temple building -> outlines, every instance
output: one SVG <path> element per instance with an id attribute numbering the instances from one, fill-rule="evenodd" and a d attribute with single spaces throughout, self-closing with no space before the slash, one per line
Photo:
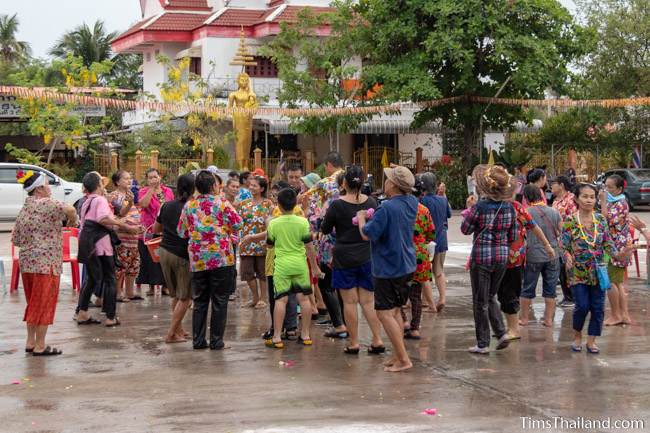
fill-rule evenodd
<path id="1" fill-rule="evenodd" d="M 113 50 L 118 53 L 142 53 L 143 92 L 160 97 L 159 83 L 166 79 L 166 67 L 155 59 L 160 54 L 172 59 L 190 58 L 190 71 L 203 77 L 211 88 L 220 89 L 223 102 L 227 103 L 229 93 L 237 90 L 237 76 L 243 67 L 230 64 L 240 45 L 240 37 L 242 30 L 248 50 L 253 57 L 255 66 L 244 66 L 251 79 L 251 86 L 262 106 L 278 107 L 277 93 L 282 84 L 278 77 L 278 70 L 270 59 L 257 55 L 257 50 L 280 32 L 280 22 L 294 22 L 299 11 L 304 8 L 311 8 L 316 14 L 332 11 L 327 0 L 140 0 L 142 19 L 111 42 Z M 339 150 L 347 161 L 361 163 L 363 157 L 372 159 L 368 165 L 378 165 L 384 149 L 388 150 L 390 160 L 409 165 L 415 165 L 415 148 L 422 147 L 424 158 L 432 161 L 442 156 L 442 136 L 435 123 L 418 130 L 412 130 L 413 111 L 405 110 L 399 115 L 377 116 L 363 123 L 350 133 L 339 133 L 334 137 L 316 137 L 294 133 L 287 118 L 255 116 L 252 132 L 252 149 L 259 148 L 269 153 L 264 156 L 271 158 L 278 157 L 281 150 L 303 156 L 309 152 L 317 164 L 329 150 Z M 123 115 L 124 126 L 135 127 L 156 120 L 156 112 L 132 111 Z M 318 35 L 327 38 L 329 27 L 317 28 Z"/>

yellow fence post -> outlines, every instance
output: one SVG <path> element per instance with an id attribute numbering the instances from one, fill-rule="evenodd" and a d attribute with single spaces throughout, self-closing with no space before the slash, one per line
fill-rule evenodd
<path id="1" fill-rule="evenodd" d="M 416 153 L 416 161 L 415 168 L 416 168 L 415 172 L 420 174 L 423 170 L 423 150 L 420 146 L 415 149 Z"/>
<path id="2" fill-rule="evenodd" d="M 159 158 L 159 151 L 154 149 L 150 153 L 150 167 L 148 168 L 152 168 L 159 169 L 158 156 Z"/>
<path id="3" fill-rule="evenodd" d="M 118 170 L 118 156 L 117 152 L 112 151 L 110 155 L 110 170 L 112 174 Z"/>
<path id="4" fill-rule="evenodd" d="M 142 160 L 141 160 L 143 152 L 141 150 L 137 150 L 135 153 L 135 171 L 134 175 L 136 180 L 139 181 L 141 180 L 143 175 L 142 164 Z"/>
<path id="5" fill-rule="evenodd" d="M 258 148 L 257 147 L 254 151 L 254 169 L 262 168 L 262 150 Z"/>
<path id="6" fill-rule="evenodd" d="M 305 172 L 308 173 L 312 172 L 314 169 L 314 152 L 311 150 L 306 150 L 305 153 Z"/>
<path id="7" fill-rule="evenodd" d="M 214 151 L 212 148 L 208 148 L 207 151 L 207 165 L 213 165 L 214 161 Z"/>

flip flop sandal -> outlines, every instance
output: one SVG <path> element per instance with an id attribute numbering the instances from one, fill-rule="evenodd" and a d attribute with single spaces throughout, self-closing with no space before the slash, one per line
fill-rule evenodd
<path id="1" fill-rule="evenodd" d="M 268 329 L 262 336 L 263 341 L 264 340 L 268 340 L 272 339 L 274 333 L 272 329 Z"/>
<path id="2" fill-rule="evenodd" d="M 296 330 L 290 330 L 284 332 L 283 339 L 288 339 L 286 340 L 292 341 L 296 340 L 299 336 Z"/>
<path id="3" fill-rule="evenodd" d="M 122 297 L 124 298 L 116 298 L 116 302 L 121 303 L 126 303 L 130 302 L 130 299 L 128 298 Z"/>
<path id="4" fill-rule="evenodd" d="M 347 331 L 337 332 L 334 330 L 332 330 L 325 333 L 324 336 L 329 338 L 342 339 L 346 339 L 349 337 L 349 333 Z"/>
<path id="5" fill-rule="evenodd" d="M 407 339 L 416 340 L 420 340 L 421 338 L 421 336 L 415 335 L 412 334 L 410 330 L 409 330 L 404 333 L 404 338 Z"/>
<path id="6" fill-rule="evenodd" d="M 302 339 L 302 337 L 298 337 L 297 343 L 302 345 L 305 346 L 311 346 L 313 345 L 313 341 L 310 339 Z"/>
<path id="7" fill-rule="evenodd" d="M 271 348 L 279 349 L 283 349 L 284 347 L 284 343 L 282 342 L 274 342 L 271 340 L 266 340 L 265 342 L 265 346 Z"/>
<path id="8" fill-rule="evenodd" d="M 132 301 L 139 301 L 144 300 L 144 298 L 140 296 L 135 296 L 127 298 Z"/>
<path id="9" fill-rule="evenodd" d="M 385 353 L 386 349 L 385 346 L 373 346 L 371 345 L 367 350 L 369 354 L 381 354 Z"/>
<path id="10" fill-rule="evenodd" d="M 32 352 L 32 356 L 51 356 L 60 355 L 64 353 L 56 348 L 53 348 L 49 346 L 47 346 L 45 350 L 42 352 Z"/>
<path id="11" fill-rule="evenodd" d="M 439 313 L 444 309 L 445 305 L 445 303 L 438 303 L 436 306 L 436 311 Z"/>
<path id="12" fill-rule="evenodd" d="M 111 324 L 107 324 L 104 326 L 109 327 L 115 327 L 121 325 L 121 321 L 120 323 L 119 319 L 115 319 L 115 322 Z"/>
<path id="13" fill-rule="evenodd" d="M 354 355 L 358 355 L 360 350 L 360 348 L 355 348 L 345 347 L 344 349 L 344 353 L 347 354 Z"/>
<path id="14" fill-rule="evenodd" d="M 591 354 L 598 354 L 600 353 L 600 349 L 596 347 L 597 348 L 588 347 L 590 346 L 586 345 L 587 352 Z"/>
<path id="15" fill-rule="evenodd" d="M 25 348 L 25 353 L 32 353 L 34 352 L 34 348 Z"/>
<path id="16" fill-rule="evenodd" d="M 580 352 L 582 351 L 582 347 L 581 345 L 577 345 L 574 343 L 572 343 L 571 346 L 571 350 L 574 352 Z"/>
<path id="17" fill-rule="evenodd" d="M 101 324 L 101 321 L 98 320 L 91 317 L 86 320 L 82 321 L 78 321 L 77 319 L 77 324 L 80 325 L 88 325 Z"/>

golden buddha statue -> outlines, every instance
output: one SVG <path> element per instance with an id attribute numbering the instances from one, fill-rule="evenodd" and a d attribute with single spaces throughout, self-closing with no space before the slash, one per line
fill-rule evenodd
<path id="1" fill-rule="evenodd" d="M 254 109 L 258 108 L 257 98 L 255 94 L 251 89 L 251 81 L 249 76 L 245 71 L 245 66 L 257 66 L 254 58 L 249 52 L 245 42 L 245 37 L 243 25 L 240 32 L 240 43 L 237 52 L 230 65 L 242 67 L 242 71 L 237 77 L 238 90 L 229 93 L 228 104 L 228 108 L 239 108 Z M 246 113 L 234 113 L 232 117 L 233 119 L 233 128 L 236 134 L 235 157 L 239 170 L 248 168 L 252 139 L 253 111 Z"/>
<path id="2" fill-rule="evenodd" d="M 233 116 L 233 128 L 236 134 L 235 157 L 239 169 L 243 169 L 248 168 L 248 163 L 250 155 L 250 150 L 252 142 L 252 135 L 253 113 L 235 113 Z M 237 76 L 238 90 L 234 91 L 229 94 L 228 103 L 228 108 L 241 108 L 254 109 L 258 107 L 257 99 L 255 94 L 250 88 L 250 76 L 243 71 Z"/>

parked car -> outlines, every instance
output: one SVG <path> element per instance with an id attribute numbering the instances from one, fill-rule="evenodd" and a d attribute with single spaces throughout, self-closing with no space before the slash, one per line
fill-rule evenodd
<path id="1" fill-rule="evenodd" d="M 69 182 L 41 167 L 27 164 L 15 163 L 0 163 L 0 220 L 5 221 L 11 221 L 16 218 L 25 201 L 27 194 L 23 189 L 22 185 L 17 182 L 16 178 L 16 174 L 19 169 L 26 171 L 31 170 L 41 172 L 48 179 L 51 190 L 52 197 L 63 202 L 73 205 L 83 196 L 81 183 Z"/>
<path id="2" fill-rule="evenodd" d="M 614 174 L 620 175 L 627 183 L 624 193 L 631 209 L 636 206 L 650 204 L 650 169 L 613 169 L 605 172 L 599 176 L 594 183 L 600 189 L 607 177 Z"/>

